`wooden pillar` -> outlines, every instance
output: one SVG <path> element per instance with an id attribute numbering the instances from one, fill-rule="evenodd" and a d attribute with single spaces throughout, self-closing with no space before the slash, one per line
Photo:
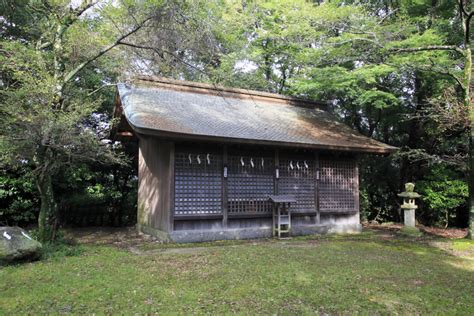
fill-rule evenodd
<path id="1" fill-rule="evenodd" d="M 278 184 L 279 178 L 279 150 L 277 149 L 275 149 L 274 156 L 275 167 L 274 174 L 274 185 L 273 192 L 275 195 L 279 194 Z M 278 171 L 278 177 L 277 174 L 277 169 Z"/>
<path id="2" fill-rule="evenodd" d="M 222 179 L 222 206 L 223 218 L 223 222 L 222 224 L 224 228 L 227 228 L 228 222 L 228 170 L 229 166 L 228 165 L 228 152 L 227 147 L 228 146 L 224 145 L 223 150 L 223 167 L 221 175 Z"/>
<path id="3" fill-rule="evenodd" d="M 170 147 L 170 165 L 169 163 L 170 170 L 170 200 L 169 221 L 169 232 L 172 232 L 174 229 L 174 225 L 175 203 L 175 143 L 173 142 Z"/>
<path id="4" fill-rule="evenodd" d="M 316 214 L 315 219 L 315 224 L 320 224 L 320 218 L 319 187 L 320 179 L 321 175 L 320 164 L 320 156 L 318 152 L 315 153 L 314 165 L 315 175 L 314 177 L 315 181 L 314 185 L 315 191 L 314 189 L 315 198 L 314 196 Z"/>
<path id="5" fill-rule="evenodd" d="M 359 158 L 357 155 L 355 158 L 354 184 L 355 186 L 354 190 L 355 204 L 355 211 L 359 214 L 360 203 L 359 190 Z"/>

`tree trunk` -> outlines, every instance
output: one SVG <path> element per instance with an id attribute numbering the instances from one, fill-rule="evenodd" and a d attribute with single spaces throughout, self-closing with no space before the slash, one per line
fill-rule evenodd
<path id="1" fill-rule="evenodd" d="M 470 120 L 471 124 L 470 129 L 469 157 L 470 162 L 469 175 L 468 186 L 469 184 L 469 205 L 468 234 L 468 238 L 474 239 L 474 111 L 470 105 Z"/>
<path id="2" fill-rule="evenodd" d="M 469 157 L 469 177 L 468 181 L 469 189 L 469 210 L 468 230 L 469 228 L 468 238 L 474 239 L 474 106 L 471 102 L 471 95 L 470 86 L 472 78 L 472 53 L 470 47 L 471 46 L 467 46 L 465 52 L 465 73 L 464 77 L 465 81 L 465 87 L 464 104 L 469 108 L 470 128 Z"/>
<path id="3" fill-rule="evenodd" d="M 38 189 L 40 194 L 41 205 L 39 214 L 38 223 L 39 238 L 41 242 L 47 242 L 54 241 L 55 237 L 55 230 L 57 206 L 55 202 L 54 197 L 53 188 L 50 174 L 46 172 L 41 172 L 38 176 L 36 180 Z"/>

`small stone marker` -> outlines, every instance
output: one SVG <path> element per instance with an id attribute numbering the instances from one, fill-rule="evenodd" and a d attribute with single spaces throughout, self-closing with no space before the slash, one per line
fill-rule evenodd
<path id="1" fill-rule="evenodd" d="M 398 194 L 398 196 L 403 198 L 403 203 L 401 207 L 404 211 L 404 223 L 405 227 L 409 228 L 412 230 L 417 230 L 415 224 L 415 210 L 419 207 L 415 203 L 415 199 L 421 197 L 418 193 L 414 192 L 415 183 L 406 183 L 404 192 Z"/>

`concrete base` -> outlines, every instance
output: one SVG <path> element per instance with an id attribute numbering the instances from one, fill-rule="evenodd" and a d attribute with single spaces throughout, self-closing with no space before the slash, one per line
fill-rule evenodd
<path id="1" fill-rule="evenodd" d="M 171 240 L 175 242 L 181 243 L 192 242 L 202 242 L 222 240 L 234 240 L 247 239 L 268 238 L 272 237 L 272 228 L 239 228 L 237 229 L 215 230 L 191 230 L 175 231 L 169 234 Z"/>
<path id="2" fill-rule="evenodd" d="M 170 242 L 172 240 L 169 238 L 169 234 L 163 231 L 144 225 L 138 224 L 136 226 L 139 233 L 142 233 L 153 236 L 157 238 L 162 241 L 166 242 Z"/>
<path id="3" fill-rule="evenodd" d="M 179 243 L 196 242 L 204 242 L 222 240 L 232 240 L 249 239 L 268 238 L 272 238 L 272 229 L 267 227 L 263 228 L 249 228 L 227 229 L 205 230 L 185 230 L 168 233 L 151 228 L 137 225 L 138 228 L 141 232 L 152 235 L 166 242 L 171 241 Z M 291 232 L 291 236 L 318 234 L 339 233 L 358 233 L 362 230 L 362 226 L 359 224 L 346 224 L 344 225 L 304 225 L 292 226 Z"/>

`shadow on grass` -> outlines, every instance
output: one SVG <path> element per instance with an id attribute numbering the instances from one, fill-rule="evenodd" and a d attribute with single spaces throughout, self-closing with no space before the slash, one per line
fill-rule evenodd
<path id="1" fill-rule="evenodd" d="M 98 245 L 82 245 L 84 253 L 61 260 L 49 260 L 25 266 L 10 267 L 0 272 L 0 277 L 5 283 L 0 285 L 0 314 L 29 313 L 60 313 L 66 309 L 71 313 L 168 314 L 309 314 L 313 313 L 336 314 L 384 314 L 388 313 L 411 314 L 470 314 L 473 305 L 474 263 L 471 259 L 451 254 L 447 249 L 433 245 L 433 242 L 445 243 L 451 247 L 454 243 L 427 236 L 415 239 L 385 232 L 367 230 L 358 235 L 336 235 L 296 237 L 290 240 L 261 240 L 229 241 L 195 244 L 164 244 L 145 242 L 133 246 L 144 248 L 144 256 L 138 256 L 121 247 Z M 171 248 L 178 249 L 186 247 L 190 249 L 207 247 L 208 251 L 166 252 Z M 463 249 L 471 247 L 463 242 L 459 247 Z"/>

